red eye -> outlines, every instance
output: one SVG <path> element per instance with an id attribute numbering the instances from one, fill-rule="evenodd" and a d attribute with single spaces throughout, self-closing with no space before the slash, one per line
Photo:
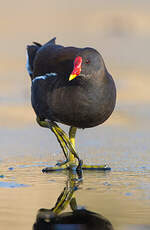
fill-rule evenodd
<path id="1" fill-rule="evenodd" d="M 85 62 L 87 64 L 89 64 L 89 60 L 87 58 Z"/>

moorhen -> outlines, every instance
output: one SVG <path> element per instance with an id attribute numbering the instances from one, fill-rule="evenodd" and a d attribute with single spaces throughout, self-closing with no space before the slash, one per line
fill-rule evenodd
<path id="1" fill-rule="evenodd" d="M 66 47 L 55 44 L 56 37 L 50 40 L 50 41 L 43 45 L 36 42 L 27 46 L 27 69 L 32 80 L 31 95 L 31 99 L 32 105 L 37 117 L 37 121 L 40 126 L 50 128 L 57 138 L 64 153 L 66 161 L 57 163 L 56 166 L 46 168 L 45 171 L 72 168 L 76 168 L 77 170 L 81 170 L 81 168 L 101 168 L 101 166 L 87 166 L 83 165 L 75 149 L 75 136 L 77 128 L 87 128 L 94 127 L 101 124 L 108 119 L 114 109 L 116 101 L 116 89 L 114 81 L 107 70 L 102 57 L 98 51 L 92 48 L 86 47 L 87 48 Z M 58 122 L 70 126 L 69 136 L 55 123 Z"/>

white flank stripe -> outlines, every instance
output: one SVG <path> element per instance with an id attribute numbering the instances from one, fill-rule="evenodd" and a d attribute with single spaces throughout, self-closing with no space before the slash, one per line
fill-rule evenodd
<path id="1" fill-rule="evenodd" d="M 48 77 L 52 77 L 57 75 L 57 73 L 46 73 L 47 78 Z"/>
<path id="2" fill-rule="evenodd" d="M 39 76 L 38 76 L 32 80 L 32 84 L 33 83 L 37 80 L 44 80 L 48 78 L 49 77 L 53 77 L 57 76 L 57 73 L 46 73 L 45 75 Z"/>

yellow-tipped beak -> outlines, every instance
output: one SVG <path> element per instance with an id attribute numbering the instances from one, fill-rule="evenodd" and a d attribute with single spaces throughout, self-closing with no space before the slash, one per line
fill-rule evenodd
<path id="1" fill-rule="evenodd" d="M 70 82 L 72 80 L 78 75 L 74 74 L 70 74 L 69 79 Z"/>

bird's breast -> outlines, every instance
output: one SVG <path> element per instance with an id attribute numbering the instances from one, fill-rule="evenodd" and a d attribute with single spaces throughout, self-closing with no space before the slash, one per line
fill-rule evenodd
<path id="1" fill-rule="evenodd" d="M 84 128 L 93 127 L 98 125 L 102 123 L 109 117 L 113 110 L 115 105 L 115 99 L 114 90 L 109 85 L 103 86 L 96 86 L 98 85 L 87 87 L 80 85 L 71 85 L 67 87 L 58 88 L 53 91 L 52 100 L 53 115 L 57 121 L 68 125 L 73 126 L 80 128 Z"/>

